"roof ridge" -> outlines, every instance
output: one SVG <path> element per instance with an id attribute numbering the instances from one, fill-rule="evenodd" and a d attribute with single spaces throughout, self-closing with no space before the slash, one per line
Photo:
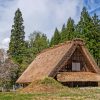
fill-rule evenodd
<path id="1" fill-rule="evenodd" d="M 71 41 L 65 41 L 65 42 L 57 44 L 58 45 L 54 45 L 51 47 L 47 48 L 43 50 L 38 54 L 36 55 L 40 55 L 40 54 L 50 50 L 53 49 L 54 49 L 67 44 L 73 42 Z"/>
<path id="2" fill-rule="evenodd" d="M 40 54 L 50 50 L 53 49 L 54 49 L 67 44 L 70 43 L 77 43 L 81 45 L 84 45 L 84 40 L 80 38 L 75 38 L 75 39 L 68 41 L 66 41 L 62 43 L 60 43 L 56 45 L 54 45 L 51 47 L 44 49 L 39 53 L 36 55 L 40 55 Z"/>

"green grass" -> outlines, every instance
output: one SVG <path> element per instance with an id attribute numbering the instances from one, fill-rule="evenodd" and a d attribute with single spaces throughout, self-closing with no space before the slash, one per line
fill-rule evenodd
<path id="1" fill-rule="evenodd" d="M 58 82 L 54 79 L 50 77 L 46 77 L 45 79 L 37 81 L 40 82 L 37 84 L 41 84 L 47 86 L 52 86 L 56 88 L 63 88 L 63 85 L 62 84 Z"/>
<path id="2" fill-rule="evenodd" d="M 27 90 L 23 91 L 25 89 L 21 89 L 16 92 L 10 92 L 0 93 L 0 100 L 100 100 L 100 87 L 94 88 L 69 88 L 64 86 L 52 78 L 49 77 L 45 78 L 45 79 L 32 82 L 29 86 L 25 88 Z M 30 87 L 30 91 L 28 92 L 27 88 L 28 90 Z M 36 90 L 38 89 L 39 91 Z M 40 89 L 41 88 L 43 89 Z"/>
<path id="3" fill-rule="evenodd" d="M 32 100 L 33 96 L 32 94 L 24 94 L 12 93 L 0 93 L 0 100 Z"/>
<path id="4" fill-rule="evenodd" d="M 86 89 L 72 88 L 67 88 L 63 89 L 54 93 L 30 93 L 32 94 L 24 93 L 16 93 L 18 92 L 12 93 L 0 93 L 0 100 L 100 100 L 100 88 L 92 89 Z"/>

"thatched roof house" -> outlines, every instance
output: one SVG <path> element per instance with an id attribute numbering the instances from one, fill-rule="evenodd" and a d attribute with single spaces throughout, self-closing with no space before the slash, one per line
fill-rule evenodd
<path id="1" fill-rule="evenodd" d="M 83 82 L 87 83 L 86 82 L 90 83 L 89 82 L 94 85 L 97 85 L 100 80 L 100 72 L 99 68 L 95 62 L 92 56 L 91 56 L 84 43 L 83 40 L 79 39 L 74 39 L 76 40 L 66 42 L 53 47 L 45 50 L 40 53 L 29 66 L 19 78 L 17 81 L 17 83 L 31 83 L 32 81 L 45 78 L 47 76 L 52 77 L 64 84 L 67 85 L 74 82 L 78 84 L 82 83 L 83 85 L 82 81 Z"/>

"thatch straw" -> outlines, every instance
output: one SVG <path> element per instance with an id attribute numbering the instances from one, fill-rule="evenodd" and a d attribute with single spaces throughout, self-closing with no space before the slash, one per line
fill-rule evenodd
<path id="1" fill-rule="evenodd" d="M 58 74 L 57 77 L 58 81 L 63 82 L 89 82 L 87 81 L 92 82 L 100 82 L 100 74 L 98 74 L 90 72 L 62 72 Z"/>
<path id="2" fill-rule="evenodd" d="M 62 60 L 64 56 L 68 54 L 68 53 L 71 49 L 71 47 L 72 49 L 74 45 L 75 47 L 75 45 L 80 47 L 86 58 L 88 63 L 90 64 L 95 73 L 98 73 L 99 72 L 96 64 L 92 57 L 91 57 L 89 52 L 87 52 L 85 47 L 83 41 L 79 40 L 81 39 L 77 39 L 75 40 L 66 42 L 62 44 L 60 44 L 56 46 L 55 46 L 52 48 L 47 49 L 39 54 L 35 59 L 24 72 L 19 78 L 17 81 L 17 83 L 29 83 L 35 80 L 42 79 L 46 77 L 44 76 L 50 76 L 50 72 L 51 74 L 54 70 L 56 66 L 57 67 L 59 68 L 59 65 L 58 65 L 61 60 Z"/>

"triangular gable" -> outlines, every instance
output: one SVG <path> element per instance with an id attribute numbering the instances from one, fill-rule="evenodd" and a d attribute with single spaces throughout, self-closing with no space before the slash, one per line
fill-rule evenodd
<path id="1" fill-rule="evenodd" d="M 88 62 L 94 70 L 96 74 L 97 73 L 100 73 L 99 67 L 97 65 L 94 59 L 93 58 L 93 57 L 90 53 L 86 47 L 82 46 L 81 47 L 82 51 L 84 55 Z"/>
<path id="2" fill-rule="evenodd" d="M 64 61 L 67 62 L 70 58 L 74 52 L 77 46 L 77 44 L 73 44 L 72 47 L 68 50 L 69 51 L 65 53 L 65 54 L 60 61 L 55 67 L 53 70 L 54 71 L 50 71 L 52 72 L 48 75 L 51 77 L 55 77 L 56 75 L 63 66 L 64 62 Z M 66 61 L 64 60 L 66 59 Z"/>
<path id="3" fill-rule="evenodd" d="M 67 63 L 68 61 L 71 58 L 72 55 L 75 51 L 77 47 L 78 46 L 81 49 L 81 52 L 88 63 L 89 65 L 88 67 L 90 66 L 92 70 L 92 72 L 94 72 L 94 73 L 100 73 L 99 69 L 95 61 L 90 53 L 89 53 L 88 49 L 84 46 L 84 44 L 78 44 L 78 43 L 74 43 L 73 46 L 69 50 L 63 57 L 60 62 L 56 65 L 56 67 L 53 69 L 53 71 L 49 74 L 50 77 L 55 77 L 62 67 L 63 67 L 64 63 Z M 88 70 L 88 68 L 86 68 Z M 65 60 L 65 59 L 67 59 Z M 90 70 L 89 70 L 90 71 Z"/>

